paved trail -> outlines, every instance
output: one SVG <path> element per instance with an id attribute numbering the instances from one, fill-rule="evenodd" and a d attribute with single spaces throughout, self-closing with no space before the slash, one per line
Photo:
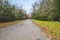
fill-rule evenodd
<path id="1" fill-rule="evenodd" d="M 46 36 L 44 33 L 44 32 L 41 31 L 40 28 L 39 28 L 30 21 L 32 20 L 27 19 L 29 20 L 25 20 L 24 22 L 16 24 L 16 25 L 11 26 L 7 28 L 4 28 L 0 30 L 0 40 L 51 40 L 47 37 Z"/>

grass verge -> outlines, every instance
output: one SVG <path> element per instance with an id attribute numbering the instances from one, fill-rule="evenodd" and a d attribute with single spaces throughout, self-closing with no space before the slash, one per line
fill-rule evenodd
<path id="1" fill-rule="evenodd" d="M 43 21 L 37 20 L 32 19 L 32 22 L 40 27 L 47 35 L 51 40 L 60 40 L 60 22 L 47 21 Z"/>
<path id="2" fill-rule="evenodd" d="M 6 22 L 0 23 L 0 28 L 3 28 L 16 24 L 23 21 L 24 20 L 15 20 L 17 21 Z"/>

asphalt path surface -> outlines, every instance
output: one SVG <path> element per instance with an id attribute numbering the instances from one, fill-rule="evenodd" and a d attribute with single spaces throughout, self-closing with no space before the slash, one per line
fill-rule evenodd
<path id="1" fill-rule="evenodd" d="M 6 28 L 0 29 L 0 40 L 50 40 L 45 34 L 45 33 L 40 30 L 40 27 L 39 29 L 37 25 L 36 27 L 36 25 L 32 23 L 32 21 L 28 19 L 29 20 L 25 20 L 24 22 L 16 24 Z"/>

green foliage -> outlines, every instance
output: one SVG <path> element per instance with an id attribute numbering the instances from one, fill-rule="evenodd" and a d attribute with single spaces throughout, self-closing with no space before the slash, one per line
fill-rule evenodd
<path id="1" fill-rule="evenodd" d="M 32 18 L 34 18 L 34 19 L 39 19 L 39 20 L 46 20 L 46 21 L 60 21 L 60 0 L 57 1 L 57 0 L 42 0 L 42 2 L 39 3 L 38 4 L 36 3 L 34 4 L 34 6 L 33 6 Z M 38 7 L 37 5 L 39 5 Z M 36 5 L 37 4 L 37 5 Z M 36 9 L 37 8 L 37 9 Z"/>
<path id="2" fill-rule="evenodd" d="M 0 0 L 0 22 L 6 21 L 10 21 L 17 20 L 26 19 L 26 15 L 27 17 L 25 10 L 24 11 L 21 7 L 21 9 L 15 8 L 17 7 L 8 3 L 10 2 L 6 1 Z"/>
<path id="3" fill-rule="evenodd" d="M 54 0 L 54 1 L 55 13 L 56 13 L 55 16 L 55 20 L 60 21 L 60 0 L 56 1 L 58 0 Z"/>

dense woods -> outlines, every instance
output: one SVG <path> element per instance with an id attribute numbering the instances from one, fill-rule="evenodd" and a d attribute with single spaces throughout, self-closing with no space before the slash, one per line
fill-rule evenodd
<path id="1" fill-rule="evenodd" d="M 60 0 L 56 1 L 58 0 L 42 0 L 42 2 L 38 2 L 34 3 L 35 4 L 31 7 L 33 7 L 32 18 L 41 20 L 50 21 L 60 21 Z"/>
<path id="2" fill-rule="evenodd" d="M 23 8 L 22 10 L 22 7 L 18 8 L 14 5 L 12 5 L 6 0 L 0 0 L 0 22 L 4 22 L 8 21 L 19 20 L 26 19 L 27 17 L 26 12 Z"/>

